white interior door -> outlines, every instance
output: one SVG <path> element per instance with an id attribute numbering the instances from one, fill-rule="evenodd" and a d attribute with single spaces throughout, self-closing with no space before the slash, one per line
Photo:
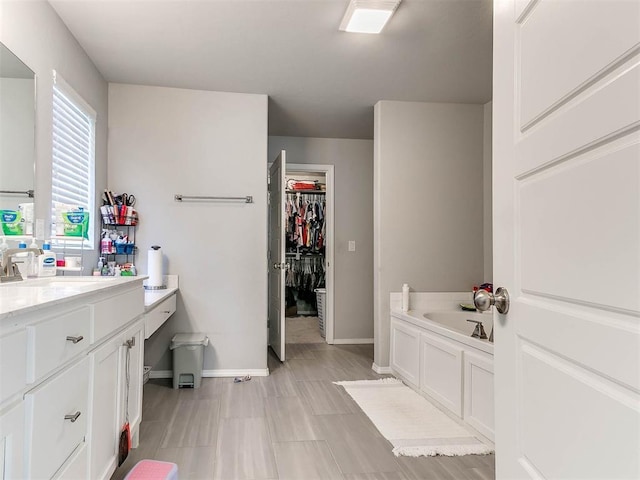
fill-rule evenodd
<path id="1" fill-rule="evenodd" d="M 268 310 L 269 328 L 269 344 L 281 361 L 285 361 L 285 257 L 284 220 L 286 153 L 283 149 L 270 168 L 269 189 L 269 259 L 268 263 L 269 275 L 269 306 Z"/>
<path id="2" fill-rule="evenodd" d="M 533 478 L 580 479 L 640 478 L 640 3 L 636 0 L 496 0 L 494 4 L 494 203 L 494 283 L 507 288 L 512 298 L 509 313 L 495 316 L 495 351 L 496 471 L 498 479 Z"/>

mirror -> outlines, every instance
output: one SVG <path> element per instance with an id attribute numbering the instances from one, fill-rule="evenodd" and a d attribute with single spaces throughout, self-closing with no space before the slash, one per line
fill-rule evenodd
<path id="1" fill-rule="evenodd" d="M 20 211 L 23 219 L 23 228 L 20 233 L 26 235 L 33 235 L 33 224 L 34 181 L 35 167 L 35 74 L 16 56 L 0 42 L 0 210 Z M 2 219 L 2 226 L 5 227 L 5 219 Z M 0 236 L 4 233 L 0 228 Z"/>

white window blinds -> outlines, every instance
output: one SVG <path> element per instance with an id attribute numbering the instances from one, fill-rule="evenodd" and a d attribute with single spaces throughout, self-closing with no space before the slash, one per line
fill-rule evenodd
<path id="1" fill-rule="evenodd" d="M 52 235 L 56 233 L 56 219 L 55 206 L 57 202 L 80 207 L 89 212 L 90 226 L 88 233 L 92 233 L 93 218 L 95 134 L 95 113 L 78 94 L 74 91 L 54 72 L 53 100 L 52 149 Z"/>

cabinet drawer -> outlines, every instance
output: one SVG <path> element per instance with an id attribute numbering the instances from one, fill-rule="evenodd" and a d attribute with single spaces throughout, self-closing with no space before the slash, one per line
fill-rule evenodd
<path id="1" fill-rule="evenodd" d="M 88 458 L 88 450 L 86 442 L 82 442 L 76 449 L 68 460 L 58 472 L 57 472 L 52 480 L 83 480 L 87 478 Z"/>
<path id="2" fill-rule="evenodd" d="M 149 338 L 176 310 L 176 295 L 174 294 L 159 304 L 152 310 L 145 314 L 145 339 Z"/>
<path id="3" fill-rule="evenodd" d="M 28 478 L 51 478 L 84 439 L 87 431 L 87 419 L 89 384 L 89 357 L 85 358 L 26 394 L 28 445 L 31 444 L 31 454 L 28 459 Z M 74 415 L 75 421 L 71 418 L 66 418 Z"/>
<path id="4" fill-rule="evenodd" d="M 92 305 L 93 311 L 93 328 L 92 343 L 96 342 L 133 320 L 144 312 L 144 288 L 138 287 Z"/>
<path id="5" fill-rule="evenodd" d="M 45 321 L 27 327 L 29 348 L 27 364 L 27 382 L 32 383 L 61 365 L 88 347 L 90 340 L 90 308 L 86 306 L 79 309 Z"/>
<path id="6" fill-rule="evenodd" d="M 0 392 L 1 396 L 0 401 L 8 398 L 19 391 L 26 386 L 27 374 L 27 334 L 25 329 L 0 337 Z"/>

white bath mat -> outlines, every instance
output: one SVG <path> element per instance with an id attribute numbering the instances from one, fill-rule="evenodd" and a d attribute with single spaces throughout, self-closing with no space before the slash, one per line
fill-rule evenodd
<path id="1" fill-rule="evenodd" d="M 381 433 L 394 446 L 393 453 L 397 456 L 434 456 L 438 455 L 455 456 L 474 454 L 488 454 L 494 452 L 493 448 L 486 444 L 461 425 L 457 423 L 424 398 L 395 378 L 386 378 L 378 380 L 346 381 L 332 383 L 343 386 Z"/>

